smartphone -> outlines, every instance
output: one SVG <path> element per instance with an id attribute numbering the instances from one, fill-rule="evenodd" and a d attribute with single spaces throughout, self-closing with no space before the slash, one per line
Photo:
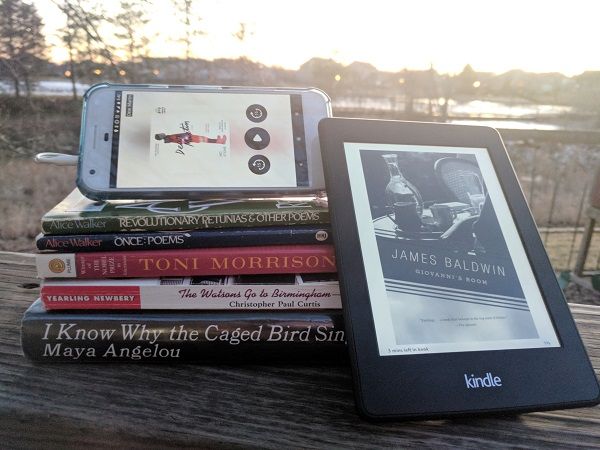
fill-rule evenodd
<path id="1" fill-rule="evenodd" d="M 319 89 L 144 85 L 99 84 L 91 87 L 84 97 L 77 185 L 86 196 L 97 200 L 124 198 L 199 198 L 223 193 L 245 195 L 249 193 L 294 194 L 313 192 L 325 189 L 317 128 L 320 120 L 331 115 L 330 98 Z"/>

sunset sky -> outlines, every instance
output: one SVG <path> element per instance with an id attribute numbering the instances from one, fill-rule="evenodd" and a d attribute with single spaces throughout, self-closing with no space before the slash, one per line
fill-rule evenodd
<path id="1" fill-rule="evenodd" d="M 600 2 L 581 0 L 528 0 L 478 1 L 473 0 L 435 1 L 366 0 L 362 1 L 305 0 L 301 2 L 256 0 L 195 0 L 194 12 L 202 18 L 197 27 L 206 33 L 197 37 L 193 48 L 195 57 L 208 59 L 246 57 L 265 64 L 295 69 L 312 57 L 330 58 L 345 64 L 358 61 L 371 63 L 380 70 L 425 69 L 432 65 L 440 72 L 458 73 L 468 63 L 477 70 L 501 73 L 515 68 L 535 72 L 560 72 L 573 76 L 587 70 L 600 70 L 600 57 L 596 48 L 600 15 Z M 183 47 L 174 40 L 180 31 L 174 19 L 171 0 L 154 0 L 149 8 L 152 12 L 147 29 L 148 35 L 153 35 L 150 55 L 155 56 L 183 56 Z M 56 31 L 65 21 L 51 0 L 34 0 L 35 4 L 44 20 L 49 43 L 60 46 Z M 246 22 L 249 34 L 242 43 L 234 37 L 240 22 Z M 119 1 L 104 1 L 108 16 L 114 15 Z M 51 54 L 55 61 L 65 60 L 65 49 L 54 48 Z M 103 33 L 110 38 L 113 30 L 106 28 Z"/>

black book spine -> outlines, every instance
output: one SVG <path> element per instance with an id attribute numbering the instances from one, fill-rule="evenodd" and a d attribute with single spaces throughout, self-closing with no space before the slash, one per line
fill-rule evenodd
<path id="1" fill-rule="evenodd" d="M 137 250 L 172 249 L 270 245 L 305 244 L 326 244 L 331 243 L 331 234 L 328 227 L 320 226 L 288 226 L 284 227 L 270 227 L 256 228 L 179 231 L 107 233 L 77 235 L 48 235 L 40 234 L 36 239 L 36 246 L 41 251 L 75 252 Z"/>
<path id="2" fill-rule="evenodd" d="M 180 313 L 147 311 L 138 312 L 124 311 L 46 312 L 38 299 L 23 316 L 21 335 L 23 352 L 31 359 L 38 362 L 162 362 L 166 363 L 198 361 L 239 361 L 254 362 L 264 360 L 344 360 L 346 354 L 343 321 L 341 311 L 279 312 L 193 312 Z"/>

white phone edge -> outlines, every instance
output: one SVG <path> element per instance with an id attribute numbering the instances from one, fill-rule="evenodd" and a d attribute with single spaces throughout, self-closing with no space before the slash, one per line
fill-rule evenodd
<path id="1" fill-rule="evenodd" d="M 276 195 L 303 195 L 325 190 L 325 185 L 318 133 L 318 123 L 322 118 L 331 117 L 331 100 L 322 90 L 315 88 L 300 88 L 217 86 L 126 85 L 103 83 L 91 87 L 84 96 L 84 105 L 82 115 L 82 125 L 80 141 L 80 156 L 78 162 L 77 186 L 87 196 L 95 200 L 118 199 L 130 199 L 203 198 L 219 196 Z M 200 188 L 192 190 L 188 188 L 171 188 L 164 190 L 141 188 L 109 188 L 110 154 L 111 139 L 106 144 L 102 143 L 102 151 L 96 151 L 97 140 L 94 134 L 94 126 L 101 123 L 104 127 L 109 126 L 113 116 L 113 100 L 108 101 L 101 96 L 113 99 L 112 92 L 119 90 L 138 90 L 222 92 L 254 93 L 259 92 L 283 94 L 301 94 L 307 150 L 307 161 L 309 168 L 309 187 L 275 188 Z M 94 176 L 89 176 L 91 167 L 96 168 Z"/>

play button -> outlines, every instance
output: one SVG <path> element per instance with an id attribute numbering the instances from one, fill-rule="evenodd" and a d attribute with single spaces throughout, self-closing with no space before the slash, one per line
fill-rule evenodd
<path id="1" fill-rule="evenodd" d="M 255 150 L 261 150 L 265 148 L 269 145 L 270 141 L 270 137 L 268 133 L 265 129 L 259 127 L 255 127 L 248 130 L 245 134 L 244 138 L 247 145 L 251 148 Z"/>

